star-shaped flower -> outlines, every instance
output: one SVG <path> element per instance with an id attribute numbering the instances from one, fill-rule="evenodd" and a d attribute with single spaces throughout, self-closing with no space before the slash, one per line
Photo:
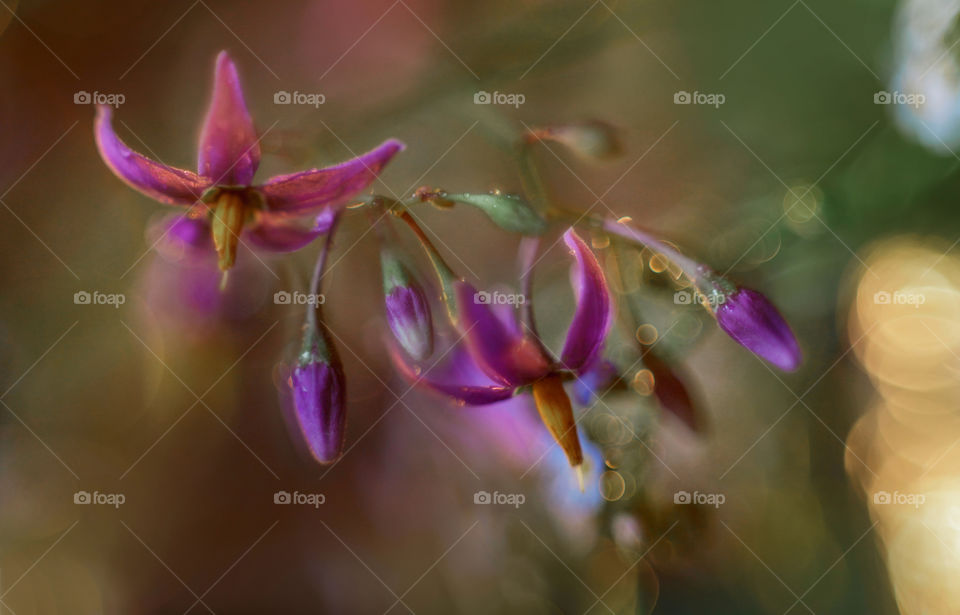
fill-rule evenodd
<path id="1" fill-rule="evenodd" d="M 216 59 L 212 99 L 200 134 L 197 172 L 168 166 L 133 151 L 119 139 L 112 127 L 112 108 L 103 104 L 98 107 L 95 123 L 95 138 L 103 160 L 122 181 L 160 203 L 191 208 L 191 216 L 207 219 L 218 257 L 218 267 L 225 272 L 233 266 L 241 236 L 255 246 L 270 251 L 285 252 L 299 249 L 327 230 L 330 212 L 370 185 L 393 156 L 405 147 L 400 141 L 390 139 L 368 152 L 338 165 L 274 177 L 261 184 L 251 183 L 260 162 L 259 141 L 244 99 L 235 65 L 226 52 L 221 52 Z M 308 217 L 315 220 L 306 228 L 299 219 Z"/>
<path id="2" fill-rule="evenodd" d="M 454 284 L 458 316 L 456 324 L 462 335 L 466 352 L 454 348 L 451 360 L 433 373 L 425 375 L 422 367 L 408 361 L 398 349 L 393 348 L 392 357 L 400 373 L 414 385 L 429 388 L 452 399 L 461 405 L 485 405 L 509 399 L 522 389 L 529 387 L 541 417 L 550 432 L 566 453 L 571 466 L 579 467 L 583 458 L 570 401 L 563 387 L 564 382 L 583 375 L 602 350 L 604 340 L 612 324 L 612 301 L 601 266 L 587 244 L 571 229 L 564 234 L 564 239 L 575 258 L 573 281 L 577 304 L 559 359 L 553 357 L 531 333 L 523 330 L 513 310 L 503 310 L 484 301 L 472 286 L 462 281 Z"/>

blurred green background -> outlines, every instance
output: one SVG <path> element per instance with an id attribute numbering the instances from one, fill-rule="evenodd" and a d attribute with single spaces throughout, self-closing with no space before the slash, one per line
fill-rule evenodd
<path id="1" fill-rule="evenodd" d="M 0 446 L 0 613 L 324 612 L 509 613 L 897 613 L 866 505 L 847 478 L 845 438 L 871 395 L 845 331 L 852 282 L 866 244 L 894 233 L 928 233 L 955 240 L 958 156 L 910 140 L 875 93 L 888 90 L 897 66 L 896 3 L 887 1 L 596 2 L 388 0 L 293 2 L 24 2 L 0 6 L 0 166 L 3 374 Z M 519 409 L 462 411 L 414 393 L 404 400 L 383 348 L 376 246 L 359 215 L 346 221 L 337 242 L 327 307 L 349 378 L 348 454 L 329 470 L 305 462 L 289 442 L 276 393 L 276 367 L 296 338 L 301 311 L 269 301 L 276 289 L 301 288 L 315 251 L 247 263 L 257 281 L 222 320 L 173 313 L 151 288 L 164 273 L 145 230 L 164 208 L 122 185 L 101 162 L 92 138 L 93 106 L 74 103 L 77 91 L 122 94 L 115 127 L 130 146 L 172 165 L 192 168 L 215 55 L 225 48 L 236 60 L 265 154 L 258 178 L 341 161 L 392 136 L 409 145 L 381 177 L 381 190 L 404 194 L 423 184 L 459 191 L 521 190 L 515 157 L 501 145 L 531 126 L 598 119 L 617 127 L 625 152 L 601 165 L 548 145 L 533 150 L 545 181 L 564 207 L 632 218 L 771 297 L 794 327 L 807 358 L 801 371 L 781 377 L 706 324 L 677 354 L 710 428 L 694 436 L 668 420 L 647 419 L 631 449 L 624 491 L 613 496 L 595 481 L 583 497 L 553 488 L 563 464 L 528 468 L 549 443 L 504 444 Z M 473 211 L 422 210 L 422 220 L 455 265 L 477 284 L 513 283 L 515 241 Z M 562 250 L 545 257 L 537 288 L 552 298 L 537 305 L 545 326 L 560 331 L 569 314 Z M 520 508 L 473 505 L 478 490 L 527 494 Z M 676 506 L 677 490 L 724 493 L 723 507 Z M 74 304 L 72 295 L 79 291 L 125 294 L 121 308 Z M 324 493 L 320 508 L 275 505 L 274 493 Z M 120 507 L 73 504 L 80 490 L 125 495 Z M 320 107 L 273 104 L 278 91 L 324 94 Z M 520 106 L 473 104 L 478 91 L 523 94 Z M 674 102 L 682 93 L 723 95 L 718 106 Z"/>

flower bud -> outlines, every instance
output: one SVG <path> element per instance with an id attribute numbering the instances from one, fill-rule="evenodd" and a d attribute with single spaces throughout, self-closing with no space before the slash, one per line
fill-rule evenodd
<path id="1" fill-rule="evenodd" d="M 388 325 L 399 343 L 410 356 L 418 360 L 423 360 L 431 354 L 433 349 L 433 328 L 430 307 L 422 288 L 407 269 L 389 249 L 383 249 L 381 256 L 385 302 Z"/>
<path id="2" fill-rule="evenodd" d="M 528 135 L 538 139 L 555 141 L 565 146 L 575 153 L 583 158 L 600 160 L 616 157 L 622 153 L 622 147 L 614 128 L 608 124 L 598 121 L 588 121 L 584 122 L 549 126 L 532 129 Z"/>
<path id="3" fill-rule="evenodd" d="M 784 371 L 793 371 L 801 364 L 802 356 L 798 343 L 789 326 L 772 303 L 760 293 L 750 289 L 737 287 L 733 292 L 724 295 L 724 300 L 717 306 L 715 313 L 719 327 L 737 342 L 758 356 Z"/>
<path id="4" fill-rule="evenodd" d="M 316 333 L 307 332 L 305 346 L 296 367 L 292 371 L 288 383 L 292 392 L 296 421 L 313 457 L 319 462 L 325 464 L 335 461 L 342 454 L 345 432 L 345 380 L 343 370 L 336 355 L 328 351 L 327 346 Z"/>

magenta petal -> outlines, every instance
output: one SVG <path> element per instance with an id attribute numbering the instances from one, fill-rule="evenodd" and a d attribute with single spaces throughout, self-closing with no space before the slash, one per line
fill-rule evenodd
<path id="1" fill-rule="evenodd" d="M 576 257 L 576 267 L 573 273 L 573 282 L 577 303 L 576 311 L 568 330 L 560 361 L 571 370 L 579 371 L 589 364 L 600 350 L 612 324 L 612 302 L 602 268 L 593 253 L 584 241 L 571 228 L 564 233 L 564 241 Z"/>
<path id="2" fill-rule="evenodd" d="M 390 139 L 371 151 L 353 159 L 335 166 L 273 177 L 260 188 L 266 199 L 271 212 L 298 215 L 310 214 L 325 206 L 341 204 L 367 187 L 374 181 L 391 158 L 405 147 L 400 141 Z"/>
<path id="3" fill-rule="evenodd" d="M 205 262 L 215 262 L 216 255 L 209 220 L 205 217 L 194 218 L 185 213 L 166 216 L 150 225 L 147 231 L 147 241 L 167 260 L 171 262 L 178 262 L 189 261 L 196 263 Z"/>
<path id="4" fill-rule="evenodd" d="M 235 65 L 226 52 L 222 52 L 217 56 L 212 97 L 201 133 L 198 152 L 198 173 L 211 179 L 215 184 L 238 185 L 249 185 L 260 163 L 260 150 L 255 128 L 246 106 Z"/>
<path id="5" fill-rule="evenodd" d="M 725 300 L 715 311 L 719 326 L 738 343 L 782 370 L 793 371 L 801 364 L 802 356 L 798 343 L 789 326 L 771 302 L 761 293 L 745 288 L 739 288 Z"/>
<path id="6" fill-rule="evenodd" d="M 317 237 L 326 233 L 330 226 L 320 226 L 306 227 L 290 222 L 279 220 L 272 216 L 262 215 L 258 219 L 256 225 L 246 230 L 244 237 L 252 244 L 267 251 L 278 252 L 292 252 L 306 246 Z"/>
<path id="7" fill-rule="evenodd" d="M 160 202 L 173 205 L 190 205 L 198 201 L 203 192 L 211 185 L 209 181 L 189 171 L 164 165 L 135 152 L 125 145 L 117 136 L 112 127 L 112 108 L 101 104 L 97 110 L 95 125 L 95 137 L 98 148 L 104 161 L 117 176 L 131 187 Z"/>
<path id="8" fill-rule="evenodd" d="M 421 367 L 409 363 L 404 352 L 398 349 L 395 344 L 388 342 L 391 357 L 396 368 L 403 378 L 413 387 L 421 387 L 429 389 L 448 397 L 459 403 L 469 405 L 484 405 L 494 403 L 508 399 L 514 395 L 514 388 L 494 385 L 475 385 L 446 382 L 444 377 L 426 377 Z M 455 355 L 453 359 L 455 363 L 464 360 L 471 360 L 467 355 Z M 456 366 L 453 371 L 457 371 Z"/>
<path id="9" fill-rule="evenodd" d="M 491 378 L 506 385 L 519 386 L 530 383 L 546 375 L 550 368 L 549 361 L 536 342 L 523 335 L 517 335 L 514 329 L 499 319 L 490 305 L 479 300 L 480 296 L 472 286 L 464 282 L 457 282 L 454 286 L 458 316 L 457 325 L 468 349 L 479 367 Z"/>

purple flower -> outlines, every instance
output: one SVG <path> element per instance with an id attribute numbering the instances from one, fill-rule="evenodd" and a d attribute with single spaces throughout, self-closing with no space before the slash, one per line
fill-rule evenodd
<path id="1" fill-rule="evenodd" d="M 801 364 L 802 356 L 798 343 L 789 326 L 772 303 L 761 294 L 751 289 L 738 287 L 734 292 L 726 295 L 724 301 L 716 309 L 716 315 L 719 326 L 737 342 L 755 354 L 781 369 L 792 372 Z"/>
<path id="2" fill-rule="evenodd" d="M 296 422 L 311 453 L 318 462 L 326 464 L 335 461 L 342 453 L 345 434 L 345 377 L 339 362 L 334 358 L 330 360 L 320 357 L 315 351 L 309 358 L 303 359 L 291 373 L 289 383 L 292 392 Z"/>
<path id="3" fill-rule="evenodd" d="M 539 341 L 523 330 L 513 311 L 496 310 L 470 285 L 461 281 L 454 284 L 458 327 L 467 353 L 454 351 L 452 361 L 439 369 L 441 373 L 424 376 L 422 367 L 408 363 L 401 353 L 394 351 L 392 355 L 400 373 L 413 384 L 429 388 L 455 400 L 462 405 L 484 405 L 509 399 L 522 388 L 530 387 L 542 420 L 566 454 L 571 466 L 580 466 L 583 458 L 570 401 L 563 387 L 563 382 L 584 373 L 600 350 L 612 323 L 612 302 L 601 267 L 587 245 L 570 229 L 564 235 L 564 240 L 575 256 L 574 287 L 577 305 L 559 360 L 552 357 Z M 474 373 L 471 379 L 458 379 L 458 374 Z"/>
<path id="4" fill-rule="evenodd" d="M 259 142 L 243 96 L 236 68 L 225 51 L 217 56 L 212 98 L 199 139 L 197 173 L 165 165 L 133 151 L 120 140 L 112 128 L 112 108 L 104 105 L 99 106 L 95 123 L 95 137 L 101 156 L 113 172 L 128 185 L 161 203 L 193 208 L 193 213 L 208 218 L 220 270 L 225 271 L 233 266 L 241 237 L 259 248 L 279 252 L 295 251 L 326 231 L 322 219 L 304 227 L 296 218 L 315 217 L 329 209 L 338 207 L 371 184 L 393 156 L 405 147 L 401 142 L 391 139 L 361 156 L 335 166 L 274 177 L 256 186 L 251 182 L 260 162 Z"/>
<path id="5" fill-rule="evenodd" d="M 396 339 L 407 353 L 417 360 L 423 360 L 431 354 L 433 349 L 433 328 L 430 307 L 422 288 L 409 271 L 400 261 L 389 247 L 384 246 L 381 253 L 381 263 L 387 322 Z"/>

